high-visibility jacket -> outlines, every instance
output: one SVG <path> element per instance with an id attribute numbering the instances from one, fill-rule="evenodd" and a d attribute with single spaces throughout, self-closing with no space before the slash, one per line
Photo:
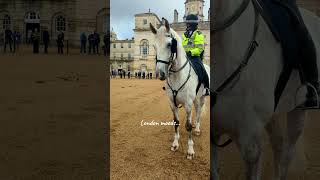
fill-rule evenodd
<path id="1" fill-rule="evenodd" d="M 190 38 L 187 38 L 184 33 L 183 36 L 183 40 L 182 44 L 186 52 L 187 52 L 191 51 L 191 55 L 193 56 L 200 57 L 201 54 L 204 50 L 204 36 L 201 31 L 197 30 L 195 30 L 191 36 Z"/>

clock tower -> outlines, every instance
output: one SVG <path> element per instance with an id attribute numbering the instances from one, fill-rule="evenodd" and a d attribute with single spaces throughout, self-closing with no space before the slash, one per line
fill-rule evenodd
<path id="1" fill-rule="evenodd" d="M 194 14 L 198 16 L 199 21 L 204 21 L 203 9 L 204 5 L 204 0 L 186 0 L 185 5 L 185 14 L 183 18 L 185 22 L 187 16 L 190 14 Z"/>

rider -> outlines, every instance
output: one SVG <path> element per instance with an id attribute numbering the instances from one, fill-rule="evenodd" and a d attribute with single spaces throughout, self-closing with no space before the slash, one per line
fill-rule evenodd
<path id="1" fill-rule="evenodd" d="M 206 90 L 205 95 L 208 96 L 210 91 L 209 90 L 209 79 L 206 71 L 203 64 L 204 44 L 204 36 L 201 31 L 198 30 L 198 18 L 195 14 L 191 14 L 186 17 L 186 22 L 187 26 L 186 31 L 183 35 L 183 41 L 182 43 L 188 58 L 192 63 L 195 68 L 196 74 L 197 72 L 199 82 L 203 82 Z"/>

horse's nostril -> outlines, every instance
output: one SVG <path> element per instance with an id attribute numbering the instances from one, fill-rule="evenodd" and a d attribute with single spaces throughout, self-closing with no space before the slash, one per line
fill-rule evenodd
<path id="1" fill-rule="evenodd" d="M 160 73 L 161 77 L 165 77 L 165 73 L 163 72 Z"/>

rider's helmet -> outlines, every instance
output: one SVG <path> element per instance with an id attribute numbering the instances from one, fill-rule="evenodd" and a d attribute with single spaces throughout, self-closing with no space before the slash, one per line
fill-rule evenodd
<path id="1" fill-rule="evenodd" d="M 196 27 L 198 24 L 198 16 L 193 14 L 189 14 L 186 18 L 186 20 L 187 26 L 194 27 Z"/>

